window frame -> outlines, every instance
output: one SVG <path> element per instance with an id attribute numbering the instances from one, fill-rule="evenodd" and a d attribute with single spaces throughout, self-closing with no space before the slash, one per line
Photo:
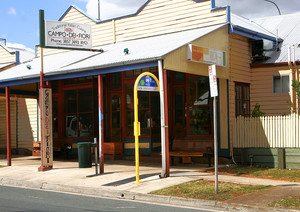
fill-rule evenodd
<path id="1" fill-rule="evenodd" d="M 246 117 L 250 117 L 251 113 L 251 102 L 250 89 L 250 85 L 249 83 L 235 82 L 234 92 L 235 96 L 235 115 L 236 117 L 241 115 L 242 116 Z M 242 109 L 241 108 L 242 113 L 240 114 L 236 113 L 238 112 L 237 109 L 238 108 L 237 101 L 240 101 Z M 241 99 L 238 99 L 237 94 L 237 87 L 240 87 L 241 89 Z M 242 104 L 243 105 L 248 102 L 248 109 L 247 114 L 243 108 Z M 247 96 L 248 94 L 249 99 L 246 99 L 245 95 L 244 94 L 245 88 L 247 88 L 249 92 L 248 92 Z"/>
<path id="2" fill-rule="evenodd" d="M 94 101 L 96 101 L 95 90 L 95 84 L 93 83 L 84 83 L 80 84 L 75 84 L 64 86 L 63 91 L 64 96 L 65 94 L 65 92 L 68 91 L 76 91 L 76 102 L 77 108 L 76 112 L 72 113 L 64 111 L 64 136 L 66 137 L 70 137 L 66 135 L 66 117 L 70 115 L 75 115 L 77 119 L 76 121 L 77 123 L 77 135 L 74 137 L 70 136 L 73 138 L 91 138 L 96 136 L 95 131 L 96 127 L 97 128 L 94 115 L 96 110 L 95 108 Z M 84 112 L 80 112 L 79 109 L 79 90 L 83 90 L 81 89 L 91 89 L 92 93 L 92 111 Z M 80 136 L 80 132 L 79 127 L 80 129 L 79 122 L 79 118 L 81 114 L 92 114 L 92 127 L 93 125 L 92 132 L 92 137 Z M 64 109 L 65 107 L 65 101 L 64 103 Z"/>
<path id="3" fill-rule="evenodd" d="M 289 94 L 290 92 L 290 75 L 288 74 L 281 74 L 283 75 L 279 74 L 281 75 L 273 75 L 272 78 L 272 94 Z M 274 78 L 276 77 L 280 77 L 280 92 L 275 92 L 275 88 L 274 85 L 275 87 Z M 283 77 L 288 77 L 288 92 L 283 92 Z"/>
<path id="4" fill-rule="evenodd" d="M 190 84 L 189 80 L 194 78 L 205 77 L 208 79 L 208 76 L 196 75 L 190 74 L 186 74 L 185 80 L 186 92 L 186 100 L 185 98 L 186 104 L 186 108 L 185 112 L 186 116 L 186 136 L 189 137 L 200 137 L 198 138 L 205 137 L 213 137 L 214 133 L 213 130 L 213 126 L 211 126 L 212 128 L 211 134 L 191 134 L 190 131 L 190 118 L 191 120 L 190 113 L 190 108 L 197 108 L 206 107 L 211 109 L 212 111 L 213 107 L 213 102 L 207 104 L 201 105 L 190 105 L 189 98 L 190 100 L 190 95 L 189 88 Z M 210 89 L 208 89 L 208 98 L 211 98 L 210 93 Z"/>

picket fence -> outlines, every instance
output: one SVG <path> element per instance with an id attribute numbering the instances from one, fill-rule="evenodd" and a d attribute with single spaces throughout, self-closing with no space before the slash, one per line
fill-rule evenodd
<path id="1" fill-rule="evenodd" d="M 299 127 L 300 123 L 300 118 L 298 114 L 290 114 L 292 115 L 280 116 L 252 117 L 244 117 L 240 116 L 234 119 L 232 125 L 233 129 L 232 136 L 232 142 L 233 148 L 300 148 L 300 131 Z"/>

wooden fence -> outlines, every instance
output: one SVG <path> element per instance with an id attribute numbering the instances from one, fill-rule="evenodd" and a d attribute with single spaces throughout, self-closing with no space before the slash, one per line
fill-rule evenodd
<path id="1" fill-rule="evenodd" d="M 233 148 L 300 148 L 300 131 L 299 127 L 300 123 L 299 120 L 300 118 L 298 114 L 292 114 L 285 116 L 277 116 L 255 117 L 257 118 L 249 117 L 244 117 L 240 116 L 234 119 L 233 120 L 233 125 L 232 142 Z"/>

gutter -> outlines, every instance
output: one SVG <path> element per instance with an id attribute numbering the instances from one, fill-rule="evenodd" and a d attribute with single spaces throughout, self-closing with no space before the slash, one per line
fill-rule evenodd
<path id="1" fill-rule="evenodd" d="M 66 74 L 81 72 L 88 71 L 99 70 L 109 68 L 119 67 L 127 65 L 131 65 L 135 64 L 151 62 L 163 59 L 166 57 L 164 56 L 159 56 L 161 57 L 147 58 L 149 59 L 134 60 L 121 62 L 117 63 L 113 63 L 101 66 L 93 66 L 81 68 L 77 69 L 79 68 L 56 70 L 56 72 L 47 73 L 43 74 L 46 76 L 44 77 L 56 75 L 59 73 L 59 75 Z"/>
<path id="2" fill-rule="evenodd" d="M 250 64 L 251 69 L 252 68 L 265 67 L 283 66 L 287 66 L 289 65 L 288 62 L 282 62 L 280 63 L 269 63 L 255 64 Z"/>
<path id="3" fill-rule="evenodd" d="M 271 36 L 258 32 L 247 29 L 246 28 L 231 24 L 231 27 L 229 27 L 229 34 L 233 33 L 237 34 L 250 38 L 257 40 L 264 39 L 270 40 L 276 43 L 277 42 L 282 42 L 283 40 L 279 38 Z"/>

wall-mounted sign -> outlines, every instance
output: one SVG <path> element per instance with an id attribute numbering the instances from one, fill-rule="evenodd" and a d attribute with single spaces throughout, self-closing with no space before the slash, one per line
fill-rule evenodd
<path id="1" fill-rule="evenodd" d="M 43 88 L 42 97 L 43 105 L 42 109 L 43 125 L 42 133 L 43 131 L 42 149 L 42 166 L 45 167 L 52 167 L 53 165 L 53 150 L 52 123 L 52 90 L 48 88 Z"/>
<path id="2" fill-rule="evenodd" d="M 91 49 L 92 47 L 92 35 L 91 26 L 86 24 L 71 23 L 65 22 L 49 21 L 45 21 L 45 46 L 48 47 L 64 48 L 85 49 Z"/>
<path id="3" fill-rule="evenodd" d="M 208 48 L 196 46 L 191 44 L 189 44 L 187 48 L 187 60 L 189 61 L 202 63 L 211 64 L 215 64 L 219 66 L 226 66 L 226 52 L 224 51 Z"/>
<path id="4" fill-rule="evenodd" d="M 156 81 L 153 77 L 149 75 L 146 75 L 142 77 L 139 82 L 137 88 L 138 91 L 159 91 L 158 89 L 158 85 Z"/>
<path id="5" fill-rule="evenodd" d="M 214 97 L 218 96 L 217 78 L 216 73 L 216 65 L 212 65 L 208 67 L 209 73 L 210 89 L 211 97 Z"/>

